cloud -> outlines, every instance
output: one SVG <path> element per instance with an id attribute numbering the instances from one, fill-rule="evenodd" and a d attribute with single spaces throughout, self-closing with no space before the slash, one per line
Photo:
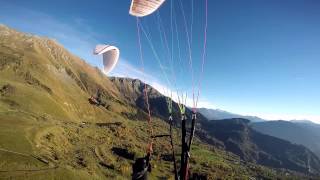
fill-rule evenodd
<path id="1" fill-rule="evenodd" d="M 142 68 L 138 68 L 133 65 L 126 60 L 127 59 L 120 58 L 115 68 L 110 72 L 109 76 L 126 77 L 128 77 L 138 79 L 149 79 L 149 80 L 153 79 L 152 77 L 143 72 Z"/>

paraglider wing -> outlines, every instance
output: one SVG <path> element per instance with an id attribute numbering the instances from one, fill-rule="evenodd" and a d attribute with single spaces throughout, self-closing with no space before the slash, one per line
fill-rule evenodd
<path id="1" fill-rule="evenodd" d="M 104 72 L 107 74 L 114 68 L 118 61 L 120 53 L 119 49 L 117 47 L 109 45 L 97 45 L 95 49 L 94 50 L 94 54 L 97 55 L 101 55 L 102 53 L 103 58 Z"/>
<path id="2" fill-rule="evenodd" d="M 134 16 L 141 17 L 146 16 L 151 14 L 159 8 L 165 1 L 166 0 L 132 0 L 129 13 L 130 14 Z"/>

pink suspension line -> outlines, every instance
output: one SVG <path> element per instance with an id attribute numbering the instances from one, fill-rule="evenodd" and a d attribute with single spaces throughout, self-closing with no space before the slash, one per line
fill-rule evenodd
<path id="1" fill-rule="evenodd" d="M 162 41 L 163 45 L 167 52 L 167 54 L 169 58 L 169 62 L 170 66 L 171 76 L 173 79 L 173 84 L 176 89 L 176 75 L 173 66 L 173 55 L 171 51 L 170 52 L 169 44 L 167 39 L 167 35 L 165 29 L 163 25 L 163 22 L 159 12 L 157 12 L 158 27 L 160 35 L 161 43 Z"/>
<path id="2" fill-rule="evenodd" d="M 145 81 L 144 86 L 144 94 L 147 107 L 148 113 L 148 125 L 150 132 L 150 144 L 148 144 L 148 148 L 147 149 L 148 153 L 152 153 L 153 137 L 152 139 L 153 133 L 153 128 L 151 123 L 152 121 L 150 107 L 148 95 L 147 90 L 147 85 Z M 140 55 L 140 59 L 142 67 L 143 76 L 145 76 L 144 73 L 144 60 L 142 51 L 142 47 L 140 34 L 139 21 L 138 16 L 136 19 L 137 34 L 138 38 L 139 51 Z M 145 77 L 144 78 L 145 80 Z"/>

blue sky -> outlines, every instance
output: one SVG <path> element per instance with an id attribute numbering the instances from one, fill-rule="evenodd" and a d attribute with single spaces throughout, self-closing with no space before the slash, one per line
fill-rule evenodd
<path id="1" fill-rule="evenodd" d="M 320 123 L 320 43 L 320 1 L 313 0 L 208 0 L 208 41 L 206 62 L 202 82 L 202 86 L 199 106 L 221 109 L 246 115 L 255 115 L 269 119 L 309 119 Z M 143 27 L 150 38 L 162 63 L 162 67 L 170 80 L 171 85 L 165 80 L 158 62 L 151 50 L 146 38 L 142 33 L 142 42 L 145 65 L 145 71 L 141 72 L 137 41 L 136 20 L 127 13 L 130 5 L 130 0 L 97 0 L 93 1 L 57 0 L 53 1 L 31 0 L 26 1 L 16 0 L 7 1 L 0 0 L 0 23 L 4 24 L 21 31 L 49 37 L 55 39 L 69 50 L 94 66 L 102 67 L 101 59 L 92 55 L 92 50 L 96 44 L 101 43 L 113 44 L 121 49 L 121 58 L 117 67 L 112 73 L 116 75 L 127 76 L 143 79 L 160 90 L 166 87 L 175 90 L 187 91 L 190 97 L 192 89 L 192 82 L 188 62 L 187 41 L 182 13 L 179 7 L 179 0 L 174 0 L 173 4 L 177 26 L 178 36 L 171 32 L 170 19 L 171 1 L 167 0 L 158 13 L 141 20 Z M 195 81 L 198 81 L 201 64 L 201 54 L 203 45 L 204 15 L 204 0 L 194 0 L 194 6 L 192 33 L 192 53 Z M 189 34 L 191 34 L 191 0 L 182 0 L 185 12 Z M 169 51 L 165 42 L 165 36 L 160 37 L 159 32 L 165 33 Z M 180 43 L 180 59 L 178 54 L 177 39 Z M 170 61 L 171 50 L 173 50 L 173 61 Z M 174 80 L 176 78 L 176 86 L 172 85 Z"/>

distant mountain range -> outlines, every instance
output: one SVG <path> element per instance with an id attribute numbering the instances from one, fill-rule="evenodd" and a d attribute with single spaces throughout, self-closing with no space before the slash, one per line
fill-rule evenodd
<path id="1" fill-rule="evenodd" d="M 290 141 L 290 142 L 303 145 L 307 147 L 311 150 L 320 158 L 320 125 L 318 124 L 313 123 L 310 121 L 264 121 L 266 122 L 261 122 L 251 123 L 251 127 L 260 132 L 269 135 Z"/>
<path id="2" fill-rule="evenodd" d="M 250 120 L 252 122 L 258 122 L 267 121 L 263 119 L 255 116 L 251 116 L 241 115 L 237 114 L 222 110 L 218 109 L 212 109 L 202 108 L 198 108 L 198 111 L 207 118 L 211 120 L 232 119 L 230 118 L 242 118 Z"/>
<path id="3" fill-rule="evenodd" d="M 270 120 L 264 119 L 257 116 L 243 115 L 238 114 L 234 113 L 219 109 L 201 108 L 197 108 L 198 112 L 205 116 L 207 119 L 212 120 L 219 120 L 235 118 L 241 118 L 250 120 L 252 122 L 259 122 L 272 121 Z M 298 123 L 307 124 L 320 127 L 320 124 L 315 123 L 309 120 L 280 120 L 282 121 L 286 121 L 294 123 Z M 276 120 L 271 120 L 274 121 Z"/>
<path id="4" fill-rule="evenodd" d="M 308 148 L 312 151 L 320 158 L 320 125 L 308 120 L 297 120 L 283 121 L 285 120 L 270 121 L 254 116 L 245 116 L 217 109 L 212 109 L 200 108 L 197 110 L 207 118 L 214 120 L 220 120 L 234 118 L 242 118 L 247 119 L 251 121 L 251 127 L 257 131 L 265 134 L 283 139 L 291 142 L 297 144 L 303 145 Z"/>
<path id="5" fill-rule="evenodd" d="M 226 150 L 230 151 L 238 155 L 243 159 L 247 161 L 253 161 L 265 165 L 280 168 L 284 167 L 301 172 L 315 172 L 319 171 L 319 159 L 312 152 L 301 145 L 296 145 L 284 140 L 271 136 L 265 135 L 250 128 L 249 120 L 238 118 L 237 119 L 215 120 L 204 122 L 202 128 L 205 129 L 208 134 L 223 142 L 225 146 Z M 318 167 L 315 169 L 310 167 Z M 299 156 L 295 155 L 299 154 Z"/>

